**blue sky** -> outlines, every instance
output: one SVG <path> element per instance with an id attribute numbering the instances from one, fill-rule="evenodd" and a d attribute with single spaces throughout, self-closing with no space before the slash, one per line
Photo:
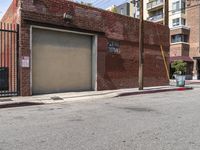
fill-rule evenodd
<path id="1" fill-rule="evenodd" d="M 93 3 L 94 6 L 97 7 L 104 8 L 108 8 L 109 6 L 116 5 L 121 5 L 119 4 L 129 1 L 127 0 L 81 0 L 84 1 L 84 2 Z M 12 1 L 13 0 L 0 0 L 0 20 L 1 18 L 5 12 L 8 8 Z M 78 0 L 78 1 L 82 1 L 80 0 Z"/>
<path id="2" fill-rule="evenodd" d="M 130 0 L 79 0 L 77 1 L 82 1 L 86 2 L 93 3 L 94 6 L 102 8 L 107 8 L 113 5 L 119 5 L 128 1 Z"/>
<path id="3" fill-rule="evenodd" d="M 13 0 L 0 0 L 0 20 L 1 18 L 5 12 L 8 8 L 12 1 Z"/>

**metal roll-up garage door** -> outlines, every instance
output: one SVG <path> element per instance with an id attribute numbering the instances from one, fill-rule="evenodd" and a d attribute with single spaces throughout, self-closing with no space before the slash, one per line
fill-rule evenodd
<path id="1" fill-rule="evenodd" d="M 32 30 L 32 90 L 33 94 L 41 94 L 58 92 L 77 91 L 83 91 L 92 90 L 92 38 L 91 36 L 58 31 L 49 30 L 34 28 Z"/>

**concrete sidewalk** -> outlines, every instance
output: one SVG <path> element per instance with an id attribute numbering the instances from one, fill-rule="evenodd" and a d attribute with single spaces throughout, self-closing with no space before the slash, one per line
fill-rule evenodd
<path id="1" fill-rule="evenodd" d="M 162 92 L 173 91 L 178 91 L 189 90 L 194 89 L 190 87 L 180 88 L 173 86 L 160 86 L 158 87 L 148 87 L 141 91 L 138 90 L 138 88 L 124 89 L 115 90 L 101 91 L 78 92 L 59 93 L 42 95 L 41 95 L 25 97 L 8 97 L 0 98 L 0 108 L 15 107 L 19 107 L 33 105 L 40 105 L 45 104 L 58 103 L 70 101 L 76 101 L 97 99 L 110 98 L 122 96 L 135 95 L 142 94 L 146 94 Z"/>
<path id="2" fill-rule="evenodd" d="M 160 86 L 158 87 L 148 87 L 141 91 L 138 90 L 138 88 L 124 89 L 114 90 L 102 91 L 98 91 L 78 92 L 58 93 L 53 94 L 39 95 L 35 96 L 23 97 L 8 97 L 0 98 L 0 108 L 15 107 L 27 106 L 32 105 L 40 105 L 45 104 L 58 103 L 70 101 L 78 101 L 90 99 L 91 100 L 96 99 L 111 98 L 116 97 L 133 95 L 146 94 L 162 92 L 175 91 L 191 90 L 194 88 L 190 87 L 180 88 L 179 87 L 171 86 Z"/>

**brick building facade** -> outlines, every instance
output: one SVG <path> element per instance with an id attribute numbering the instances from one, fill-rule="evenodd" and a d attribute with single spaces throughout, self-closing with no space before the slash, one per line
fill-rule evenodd
<path id="1" fill-rule="evenodd" d="M 171 32 L 170 33 L 171 37 L 170 58 L 172 60 L 182 60 L 186 62 L 187 64 L 187 69 L 186 76 L 187 74 L 187 79 L 200 79 L 200 49 L 199 51 L 200 43 L 200 23 L 199 25 L 200 19 L 200 1 L 187 0 L 186 2 L 185 0 L 185 6 L 181 11 L 185 21 L 181 23 L 176 27 L 171 28 Z"/>
<path id="2" fill-rule="evenodd" d="M 2 22 L 18 23 L 20 26 L 20 59 L 21 61 L 24 57 L 29 58 L 30 66 L 23 67 L 22 62 L 19 69 L 20 75 L 20 86 L 21 96 L 30 95 L 34 94 L 33 89 L 35 82 L 32 78 L 35 78 L 32 64 L 36 64 L 35 59 L 42 62 L 37 54 L 33 54 L 33 40 L 39 38 L 33 30 L 37 30 L 40 35 L 40 31 L 45 33 L 48 29 L 48 34 L 52 34 L 56 31 L 55 35 L 60 33 L 56 32 L 70 32 L 70 35 L 76 36 L 76 33 L 83 35 L 90 35 L 92 38 L 92 49 L 96 50 L 92 52 L 92 73 L 94 85 L 92 86 L 91 90 L 106 90 L 124 88 L 132 88 L 138 86 L 138 60 L 139 20 L 91 7 L 64 0 L 17 0 L 13 0 L 12 4 L 4 16 Z M 163 46 L 165 51 L 165 55 L 168 61 L 169 59 L 169 28 L 162 25 L 156 25 L 149 22 L 145 22 L 145 41 L 144 82 L 145 86 L 154 86 L 167 85 L 168 81 L 167 74 L 164 65 L 160 50 L 160 41 Z M 50 79 L 51 73 L 50 75 L 45 67 L 42 69 L 46 70 L 46 78 Z M 63 14 L 67 15 L 68 19 L 63 19 Z M 158 30 L 159 35 L 155 34 Z M 62 92 L 58 90 L 53 92 Z M 47 68 L 51 70 L 51 66 Z M 57 60 L 51 60 L 53 61 L 57 62 Z M 76 74 L 72 75 L 70 76 L 76 76 Z M 74 63 L 72 63 L 72 69 Z M 68 68 L 62 68 L 68 70 Z"/>
<path id="3" fill-rule="evenodd" d="M 190 49 L 189 51 L 189 55 L 193 60 L 193 72 L 192 72 L 194 80 L 195 79 L 200 79 L 200 1 L 194 1 L 191 0 L 187 1 L 187 7 L 186 11 L 187 19 L 187 25 L 190 29 L 189 40 L 188 39 Z"/>

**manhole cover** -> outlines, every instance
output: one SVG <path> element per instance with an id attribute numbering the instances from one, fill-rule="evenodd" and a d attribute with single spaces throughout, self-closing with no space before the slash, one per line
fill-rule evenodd
<path id="1" fill-rule="evenodd" d="M 7 102 L 14 101 L 12 99 L 0 99 L 0 102 Z"/>
<path id="2" fill-rule="evenodd" d="M 58 97 L 51 97 L 51 99 L 56 101 L 60 100 L 64 100 L 62 98 Z"/>

